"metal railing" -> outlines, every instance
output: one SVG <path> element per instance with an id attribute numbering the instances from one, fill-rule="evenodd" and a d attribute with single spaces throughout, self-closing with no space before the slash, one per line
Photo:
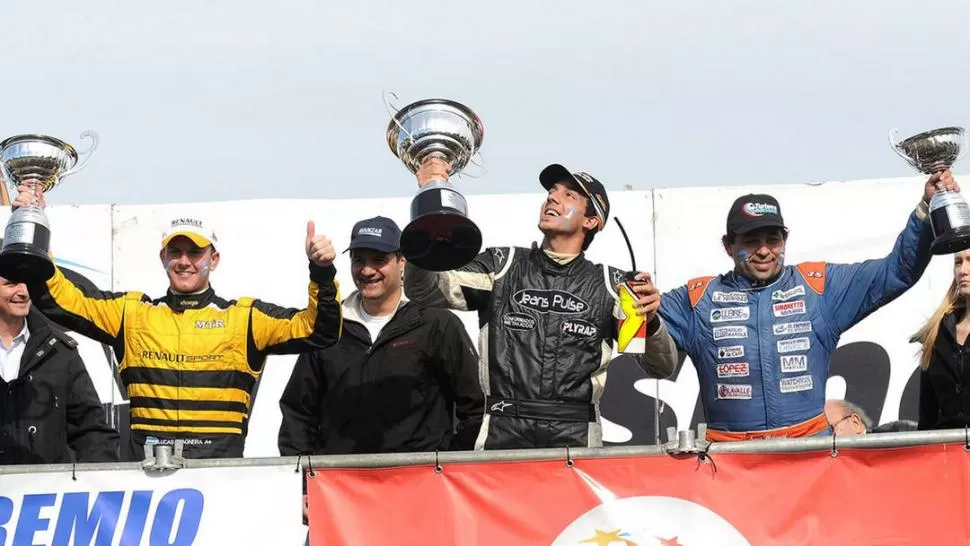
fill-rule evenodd
<path id="1" fill-rule="evenodd" d="M 838 456 L 840 450 L 893 448 L 941 444 L 960 444 L 970 452 L 970 429 L 873 433 L 855 436 L 829 436 L 792 439 L 788 438 L 724 442 L 708 442 L 703 440 L 705 428 L 702 424 L 697 431 L 668 431 L 668 437 L 676 439 L 659 446 L 615 446 L 596 448 L 569 448 L 376 454 L 334 455 L 221 459 L 186 459 L 181 457 L 181 446 L 157 445 L 146 449 L 146 458 L 140 462 L 0 466 L 0 475 L 39 472 L 80 472 L 98 470 L 144 470 L 148 472 L 172 472 L 184 468 L 245 467 L 292 465 L 295 471 L 305 468 L 322 469 L 345 468 L 388 468 L 408 466 L 431 466 L 438 469 L 445 464 L 563 460 L 568 464 L 577 459 L 620 457 L 635 457 L 717 453 L 778 454 L 808 452 L 826 452 L 832 457 Z"/>

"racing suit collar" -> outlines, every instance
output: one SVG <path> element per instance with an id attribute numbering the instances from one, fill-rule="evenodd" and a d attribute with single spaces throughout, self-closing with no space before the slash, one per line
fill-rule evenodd
<path id="1" fill-rule="evenodd" d="M 193 294 L 180 294 L 172 292 L 170 288 L 165 297 L 165 301 L 168 306 L 176 312 L 180 312 L 191 309 L 200 309 L 206 307 L 211 303 L 215 296 L 213 288 L 211 286 L 201 292 Z"/>
<path id="2" fill-rule="evenodd" d="M 780 281 L 788 275 L 788 266 L 782 268 L 778 275 L 766 281 L 757 281 L 740 274 L 736 271 L 732 271 L 726 276 L 734 286 L 741 290 L 759 290 L 770 287 Z"/>
<path id="3" fill-rule="evenodd" d="M 544 273 L 559 274 L 567 274 L 573 270 L 573 268 L 584 261 L 585 253 L 581 252 L 573 259 L 565 263 L 560 263 L 548 255 L 544 249 L 537 243 L 533 241 L 531 256 L 540 266 Z"/>

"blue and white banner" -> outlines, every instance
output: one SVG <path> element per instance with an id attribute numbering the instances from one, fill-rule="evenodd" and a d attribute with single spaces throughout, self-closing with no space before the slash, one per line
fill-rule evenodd
<path id="1" fill-rule="evenodd" d="M 302 525 L 302 492 L 301 475 L 292 464 L 282 466 L 261 466 L 191 469 L 154 473 L 138 470 L 78 471 L 74 480 L 71 472 L 0 474 L 0 546 L 186 546 L 259 545 L 302 546 L 308 529 Z"/>

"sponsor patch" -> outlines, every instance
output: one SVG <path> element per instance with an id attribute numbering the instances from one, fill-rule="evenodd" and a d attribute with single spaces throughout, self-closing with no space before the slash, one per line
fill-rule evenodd
<path id="1" fill-rule="evenodd" d="M 715 291 L 712 295 L 712 301 L 718 303 L 735 303 L 744 304 L 748 303 L 748 294 L 744 292 L 725 292 Z"/>
<path id="2" fill-rule="evenodd" d="M 711 310 L 710 317 L 711 322 L 720 322 L 743 321 L 748 320 L 750 316 L 750 309 L 747 305 L 742 307 L 715 308 Z"/>
<path id="3" fill-rule="evenodd" d="M 743 205 L 742 209 L 744 213 L 750 216 L 761 216 L 765 214 L 769 214 L 778 215 L 778 208 L 774 205 L 769 203 L 749 202 Z"/>
<path id="4" fill-rule="evenodd" d="M 813 390 L 813 379 L 811 375 L 801 375 L 803 376 L 781 378 L 780 383 L 780 391 L 783 393 L 789 393 Z"/>
<path id="5" fill-rule="evenodd" d="M 774 301 L 785 301 L 798 296 L 804 296 L 806 293 L 805 289 L 803 285 L 799 285 L 788 290 L 777 290 L 772 292 L 771 299 Z"/>
<path id="6" fill-rule="evenodd" d="M 523 331 L 532 330 L 536 324 L 536 319 L 526 314 L 513 312 L 503 316 L 503 323 L 505 327 L 514 330 Z"/>
<path id="7" fill-rule="evenodd" d="M 522 289 L 513 295 L 513 302 L 541 313 L 576 314 L 587 312 L 590 306 L 586 301 L 568 292 L 557 290 L 533 289 Z"/>
<path id="8" fill-rule="evenodd" d="M 737 345 L 733 346 L 718 347 L 718 353 L 717 358 L 722 359 L 737 358 L 744 357 L 745 353 L 743 345 Z"/>
<path id="9" fill-rule="evenodd" d="M 753 389 L 751 384 L 717 384 L 717 398 L 722 400 L 733 399 L 751 399 Z"/>
<path id="10" fill-rule="evenodd" d="M 807 359 L 807 355 L 792 355 L 788 356 L 781 356 L 780 361 L 781 371 L 786 373 L 801 372 L 805 372 L 808 370 Z"/>
<path id="11" fill-rule="evenodd" d="M 214 319 L 210 320 L 197 320 L 195 323 L 195 329 L 207 329 L 224 328 L 225 326 L 224 320 L 220 319 Z"/>
<path id="12" fill-rule="evenodd" d="M 777 341 L 776 345 L 778 353 L 786 353 L 798 351 L 807 351 L 810 347 L 810 339 L 805 337 L 804 337 L 790 339 Z"/>
<path id="13" fill-rule="evenodd" d="M 723 363 L 717 364 L 717 378 L 738 377 L 747 377 L 749 374 L 749 364 L 746 362 L 733 362 L 729 363 Z"/>
<path id="14" fill-rule="evenodd" d="M 566 334 L 580 337 L 591 338 L 596 337 L 598 333 L 598 328 L 594 325 L 586 321 L 579 319 L 567 319 L 561 323 L 561 331 Z"/>
<path id="15" fill-rule="evenodd" d="M 713 328 L 713 340 L 730 339 L 743 339 L 748 337 L 747 326 L 724 326 Z"/>
<path id="16" fill-rule="evenodd" d="M 786 302 L 773 304 L 773 313 L 775 317 L 786 317 L 805 313 L 806 305 L 804 300 L 798 300 L 796 301 Z"/>
<path id="17" fill-rule="evenodd" d="M 808 320 L 803 322 L 796 322 L 782 323 L 773 325 L 773 333 L 776 335 L 782 335 L 807 333 L 812 331 L 812 324 Z"/>

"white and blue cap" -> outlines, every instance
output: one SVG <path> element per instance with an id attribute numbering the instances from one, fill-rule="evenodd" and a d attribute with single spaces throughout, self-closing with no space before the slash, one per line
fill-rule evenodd
<path id="1" fill-rule="evenodd" d="M 369 249 L 387 253 L 399 251 L 400 245 L 401 231 L 395 222 L 389 218 L 380 216 L 358 221 L 352 229 L 350 245 L 345 252 L 355 249 Z"/>

